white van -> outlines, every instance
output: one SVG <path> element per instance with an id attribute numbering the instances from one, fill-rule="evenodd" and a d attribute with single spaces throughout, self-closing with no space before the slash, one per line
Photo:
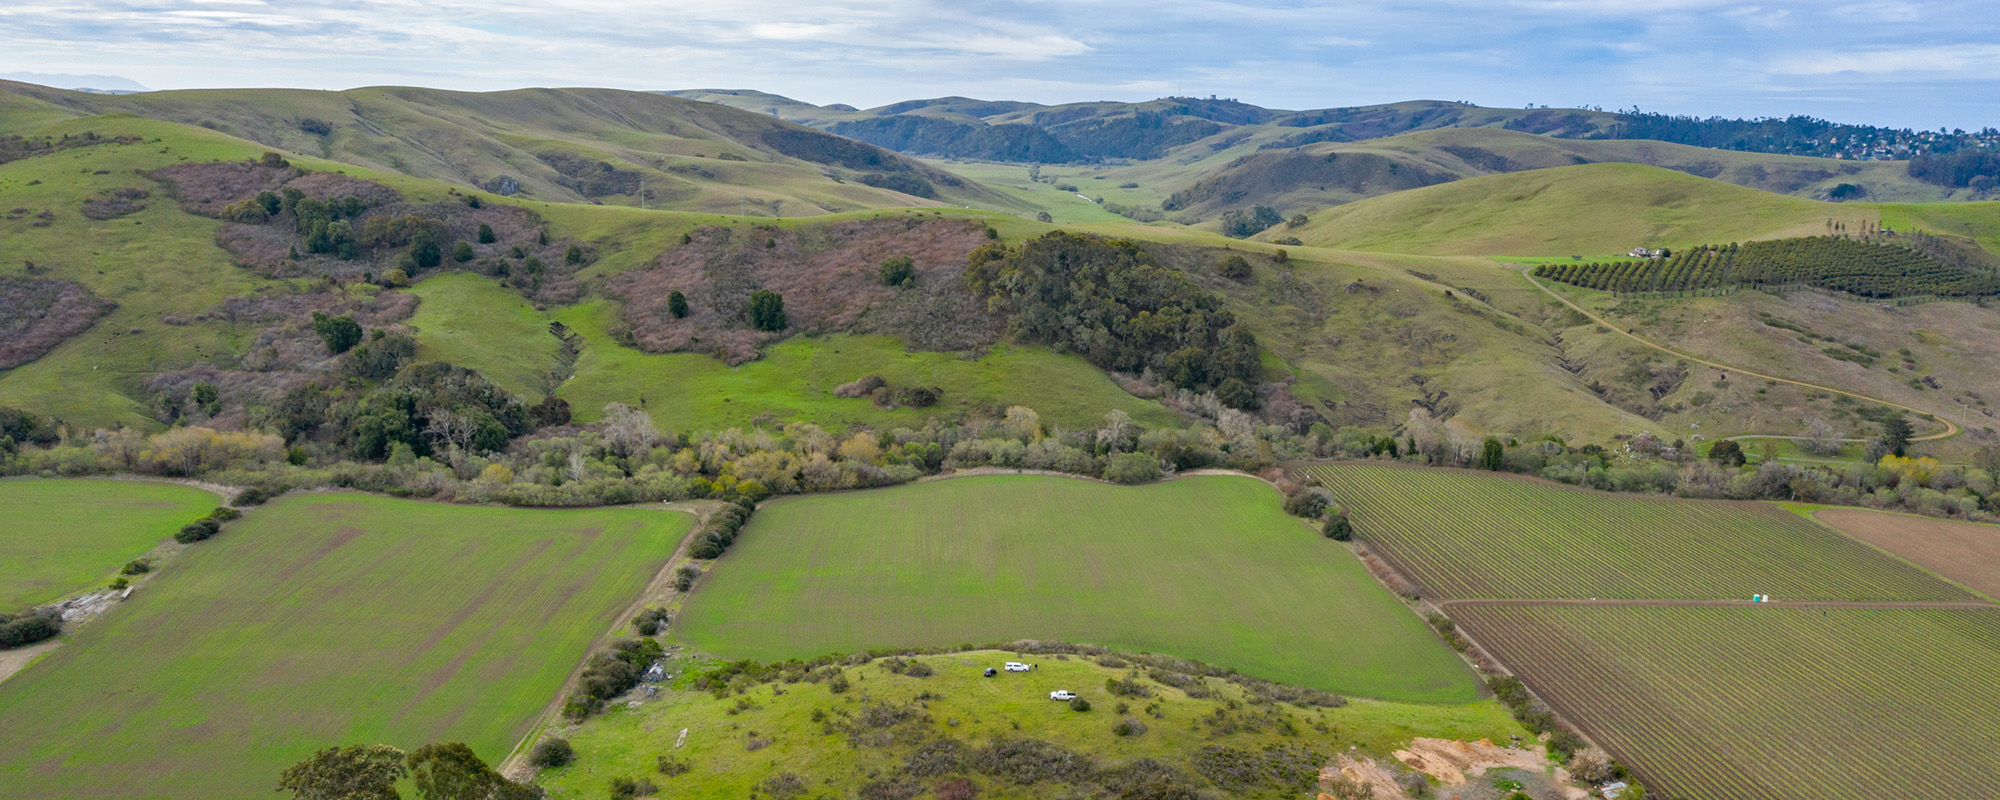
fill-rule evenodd
<path id="1" fill-rule="evenodd" d="M 1028 665 L 1020 662 L 1008 661 L 1004 666 L 1007 671 L 1012 672 L 1028 672 L 1032 668 Z"/>
<path id="2" fill-rule="evenodd" d="M 1078 696 L 1071 691 L 1065 690 L 1058 690 L 1050 693 L 1050 699 L 1056 701 L 1069 701 L 1074 699 Z"/>

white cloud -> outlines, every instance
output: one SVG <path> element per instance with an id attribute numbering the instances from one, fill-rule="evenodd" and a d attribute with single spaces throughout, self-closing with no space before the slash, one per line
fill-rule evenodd
<path id="1" fill-rule="evenodd" d="M 1856 52 L 1834 52 L 1794 55 L 1773 63 L 1772 72 L 1788 75 L 1832 75 L 1844 73 L 1856 73 L 1877 75 L 1909 72 L 1936 73 L 1991 79 L 2000 71 L 2000 44 L 1962 44 Z"/>

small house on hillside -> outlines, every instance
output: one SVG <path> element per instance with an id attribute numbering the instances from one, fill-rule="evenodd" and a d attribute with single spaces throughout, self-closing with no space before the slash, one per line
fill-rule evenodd
<path id="1" fill-rule="evenodd" d="M 1629 257 L 1638 258 L 1651 258 L 1657 255 L 1656 251 L 1643 247 L 1636 247 L 1627 253 Z"/>
<path id="2" fill-rule="evenodd" d="M 643 681 L 650 683 L 659 683 L 665 679 L 664 663 L 654 662 L 643 675 Z"/>

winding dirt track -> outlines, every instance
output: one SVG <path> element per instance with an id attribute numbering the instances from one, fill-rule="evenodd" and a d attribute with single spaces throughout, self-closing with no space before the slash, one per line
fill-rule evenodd
<path id="1" fill-rule="evenodd" d="M 1714 368 L 1747 376 L 1841 395 L 1930 417 L 1944 424 L 1947 429 L 1943 432 L 1914 438 L 1910 441 L 1930 441 L 1957 436 L 1961 431 L 1957 424 L 1945 417 L 1932 412 L 1851 391 L 1765 374 L 1704 359 L 1649 340 L 1611 323 L 1551 289 L 1534 277 L 1527 268 L 1519 273 L 1539 290 L 1580 314 L 1619 335 L 1658 351 Z M 1758 438 L 1802 439 L 1806 437 L 1757 434 Z M 1747 438 L 1751 435 L 1730 438 Z"/>

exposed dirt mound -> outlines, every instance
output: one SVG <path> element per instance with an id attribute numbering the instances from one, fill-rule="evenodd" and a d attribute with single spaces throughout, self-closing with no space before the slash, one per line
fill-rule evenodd
<path id="1" fill-rule="evenodd" d="M 67 281 L 16 276 L 0 276 L 0 371 L 33 361 L 65 340 L 86 330 L 99 318 L 115 308 L 116 304 L 100 299 L 83 286 Z"/>
<path id="2" fill-rule="evenodd" d="M 652 352 L 691 351 L 714 353 L 734 365 L 755 358 L 760 343 L 784 335 L 751 329 L 746 310 L 751 294 L 764 289 L 782 294 L 790 330 L 845 331 L 853 328 L 908 334 L 906 338 L 941 348 L 957 349 L 991 341 L 994 326 L 961 283 L 969 252 L 988 242 L 982 225 L 975 221 L 897 218 L 856 221 L 796 230 L 703 228 L 689 242 L 662 255 L 653 267 L 624 274 L 610 282 L 610 290 L 625 299 L 623 320 L 635 345 Z M 882 261 L 898 256 L 913 260 L 913 288 L 884 286 L 879 271 Z M 680 290 L 688 303 L 688 316 L 676 319 L 669 309 L 669 296 Z M 861 325 L 864 315 L 882 317 Z"/>

